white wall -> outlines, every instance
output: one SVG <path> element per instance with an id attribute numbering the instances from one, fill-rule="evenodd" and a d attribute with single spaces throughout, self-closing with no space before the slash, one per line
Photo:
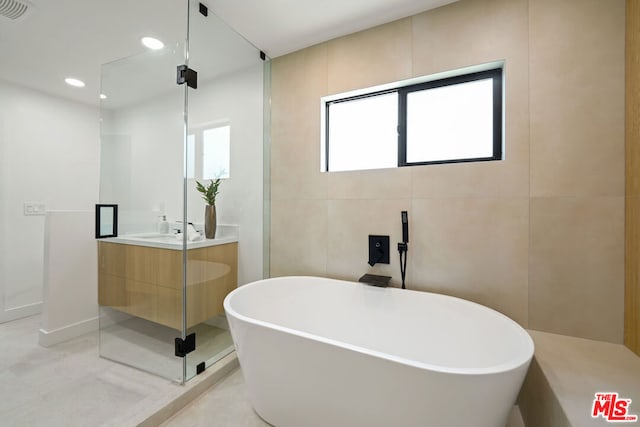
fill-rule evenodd
<path id="1" fill-rule="evenodd" d="M 170 223 L 183 220 L 183 112 L 184 100 L 181 86 L 174 91 L 137 105 L 112 111 L 108 117 L 103 117 L 102 154 L 103 162 L 100 201 L 119 203 L 120 232 L 146 232 L 155 229 L 157 216 L 165 212 Z M 208 123 L 226 121 L 231 122 L 231 153 L 230 178 L 222 182 L 216 204 L 219 224 L 238 224 L 240 229 L 238 281 L 242 284 L 262 278 L 263 266 L 263 91 L 262 62 L 208 82 L 200 81 L 197 90 L 189 89 L 188 121 L 191 128 Z M 194 181 L 188 181 L 188 220 L 197 224 L 204 221 L 204 202 L 196 190 Z"/>
<path id="2" fill-rule="evenodd" d="M 262 278 L 263 272 L 263 79 L 263 63 L 258 63 L 251 67 L 216 80 L 199 88 L 196 96 L 190 96 L 189 115 L 189 126 L 196 126 L 213 121 L 228 120 L 231 124 L 231 147 L 230 178 L 220 184 L 220 193 L 217 200 L 218 222 L 224 224 L 238 224 L 240 228 L 238 279 L 240 285 Z M 203 222 L 205 203 L 193 184 L 189 186 L 188 201 L 188 217 L 195 222 Z"/>
<path id="3" fill-rule="evenodd" d="M 94 330 L 98 329 L 98 292 L 97 279 L 98 265 L 97 246 L 94 237 L 94 210 L 85 211 L 53 211 L 47 212 L 45 224 L 44 273 L 44 293 L 39 340 L 41 346 L 50 346 Z"/>
<path id="4" fill-rule="evenodd" d="M 119 233 L 154 231 L 158 215 L 166 213 L 170 221 L 181 220 L 183 200 L 182 191 L 183 163 L 183 117 L 184 101 L 183 88 L 175 85 L 175 90 L 169 94 L 160 96 L 136 105 L 111 111 L 108 115 L 103 114 L 101 134 L 101 158 L 100 203 L 115 203 L 119 205 Z"/>
<path id="5" fill-rule="evenodd" d="M 0 234 L 0 293 L 3 297 L 0 309 L 0 321 L 9 320 L 21 313 L 28 314 L 42 302 L 43 264 L 44 216 L 24 216 L 23 211 L 23 202 L 43 202 L 48 210 L 92 210 L 97 199 L 98 171 L 99 114 L 98 109 L 47 95 L 36 91 L 0 81 Z"/>

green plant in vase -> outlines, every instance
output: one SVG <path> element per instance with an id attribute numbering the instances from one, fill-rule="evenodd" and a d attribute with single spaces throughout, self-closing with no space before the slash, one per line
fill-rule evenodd
<path id="1" fill-rule="evenodd" d="M 212 179 L 208 185 L 204 185 L 197 181 L 196 182 L 196 188 L 201 193 L 202 197 L 206 202 L 205 211 L 205 234 L 206 238 L 211 239 L 215 238 L 217 223 L 216 210 L 215 205 L 216 197 L 219 192 L 219 186 L 221 181 L 219 178 L 214 180 Z"/>

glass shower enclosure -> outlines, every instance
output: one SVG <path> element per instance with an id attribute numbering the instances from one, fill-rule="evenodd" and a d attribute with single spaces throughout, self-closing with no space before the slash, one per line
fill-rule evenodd
<path id="1" fill-rule="evenodd" d="M 100 332 L 100 356 L 182 383 L 233 352 L 233 347 L 222 305 L 223 298 L 240 283 L 263 277 L 262 264 L 258 262 L 259 273 L 252 272 L 247 259 L 256 245 L 251 236 L 261 236 L 257 246 L 262 256 L 263 162 L 265 108 L 268 91 L 269 59 L 198 1 L 188 0 L 175 9 L 175 28 L 162 28 L 175 39 L 164 40 L 165 46 L 106 64 L 102 67 L 100 204 L 117 205 L 117 237 L 98 238 Z M 216 205 L 218 223 L 215 238 L 205 238 L 205 202 L 196 188 L 196 181 L 206 185 L 217 179 L 221 180 Z M 254 156 L 258 158 L 260 173 L 245 173 Z M 240 241 L 240 229 L 251 231 Z M 261 230 L 251 230 L 258 223 Z"/>

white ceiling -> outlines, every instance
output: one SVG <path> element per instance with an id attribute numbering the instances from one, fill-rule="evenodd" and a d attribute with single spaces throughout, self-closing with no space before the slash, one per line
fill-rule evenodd
<path id="1" fill-rule="evenodd" d="M 145 48 L 139 42 L 141 37 L 147 35 L 155 36 L 168 43 L 182 42 L 186 35 L 186 0 L 30 0 L 35 7 L 24 19 L 12 22 L 0 15 L 0 79 L 84 103 L 97 105 L 100 91 L 100 69 L 102 64 L 143 52 Z M 272 58 L 331 39 L 447 4 L 458 0 L 202 0 L 206 5 L 239 33 Z M 63 79 L 69 75 L 87 82 L 86 88 L 78 89 L 67 86 Z"/>

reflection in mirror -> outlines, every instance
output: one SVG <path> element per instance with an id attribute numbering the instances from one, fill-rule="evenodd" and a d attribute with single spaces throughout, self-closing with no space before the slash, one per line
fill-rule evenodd
<path id="1" fill-rule="evenodd" d="M 96 217 L 95 230 L 95 238 L 117 237 L 117 210 L 118 206 L 113 204 L 97 204 L 95 213 Z"/>
<path id="2" fill-rule="evenodd" d="M 230 125 L 225 125 L 211 128 L 203 130 L 203 151 L 202 160 L 203 174 L 202 178 L 206 179 L 229 178 L 230 174 L 230 167 L 229 163 L 230 151 Z"/>
<path id="3" fill-rule="evenodd" d="M 109 234 L 113 234 L 113 208 L 109 207 L 102 206 L 100 209 L 100 234 L 103 235 Z"/>

